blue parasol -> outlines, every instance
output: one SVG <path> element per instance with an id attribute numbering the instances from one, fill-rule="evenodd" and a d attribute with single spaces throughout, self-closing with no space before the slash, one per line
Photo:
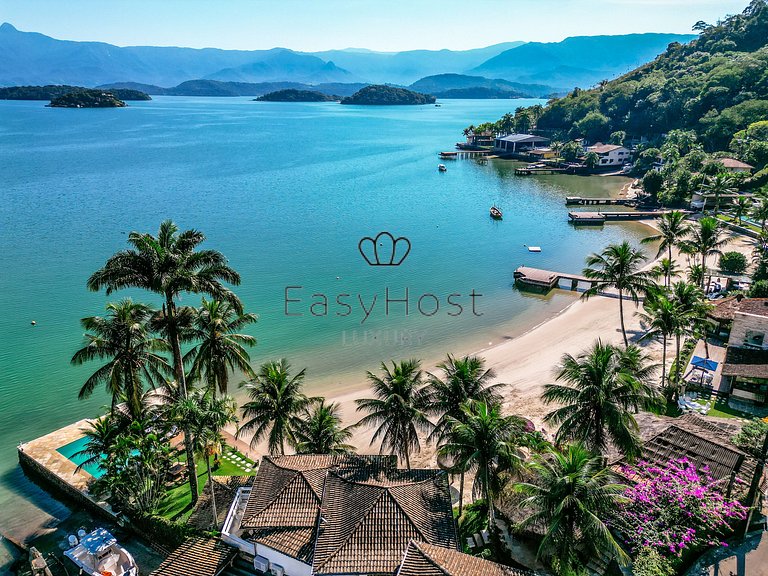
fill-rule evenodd
<path id="1" fill-rule="evenodd" d="M 692 366 L 703 370 L 714 371 L 717 369 L 718 363 L 712 360 L 703 358 L 699 356 L 693 356 L 691 362 Z"/>

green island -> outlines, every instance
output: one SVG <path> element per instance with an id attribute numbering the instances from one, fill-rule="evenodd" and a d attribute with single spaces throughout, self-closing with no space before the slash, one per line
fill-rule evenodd
<path id="1" fill-rule="evenodd" d="M 341 100 L 341 104 L 356 105 L 421 105 L 434 103 L 437 99 L 433 96 L 419 93 L 403 88 L 385 85 L 370 85 L 361 89 L 354 94 Z"/>
<path id="2" fill-rule="evenodd" d="M 47 107 L 74 108 L 99 108 L 122 107 L 126 106 L 125 102 L 119 99 L 111 93 L 93 89 L 81 89 L 53 98 Z"/>
<path id="3" fill-rule="evenodd" d="M 92 90 L 85 87 L 64 85 L 46 85 L 44 86 L 17 86 L 0 88 L 0 100 L 51 100 L 71 93 Z M 107 91 L 115 97 L 124 101 L 147 101 L 153 99 L 147 94 L 138 90 L 123 88 L 114 88 Z M 97 88 L 96 91 L 102 91 Z"/>
<path id="4" fill-rule="evenodd" d="M 328 95 L 318 91 L 291 89 L 285 89 L 268 93 L 258 97 L 254 101 L 283 102 L 320 102 L 339 101 L 340 97 L 332 95 Z"/>
<path id="5" fill-rule="evenodd" d="M 764 494 L 768 430 L 768 124 L 768 2 L 754 0 L 745 11 L 714 25 L 696 23 L 699 38 L 686 45 L 673 44 L 655 60 L 617 79 L 465 128 L 460 151 L 530 163 L 513 168 L 526 177 L 610 169 L 634 176 L 625 186 L 633 197 L 566 200 L 631 202 L 651 227 L 637 245 L 619 237 L 585 257 L 578 276 L 521 266 L 514 273 L 515 289 L 546 294 L 567 280 L 583 301 L 521 337 L 483 350 L 483 355 L 447 353 L 432 367 L 417 358 L 387 358 L 358 376 L 367 385 L 353 396 L 312 397 L 306 369 L 278 356 L 251 363 L 255 337 L 246 333 L 258 320 L 236 293 L 242 278 L 223 253 L 207 246 L 204 233 L 163 220 L 157 232 L 131 231 L 124 246 L 92 268 L 83 288 L 111 299 L 100 314 L 81 318 L 81 346 L 72 341 L 72 364 L 90 369 L 72 393 L 83 400 L 104 388 L 112 403 L 75 433 L 84 443 L 71 462 L 60 452 L 61 430 L 18 446 L 21 464 L 93 510 L 159 546 L 166 559 L 154 575 L 282 574 L 288 560 L 294 574 L 427 574 L 671 576 L 711 573 L 713 555 L 736 556 L 743 564 L 765 532 Z M 342 100 L 341 104 L 414 105 L 434 103 L 435 97 L 391 86 L 373 84 Z M 50 105 L 124 105 L 111 94 L 95 90 L 61 94 Z M 398 239 L 382 233 L 370 243 L 395 253 Z M 67 480 L 54 480 L 53 465 L 70 471 Z M 242 392 L 239 406 L 233 395 L 234 379 Z M 606 214 L 590 211 L 585 219 L 604 219 Z M 134 296 L 117 299 L 116 292 L 126 289 Z"/>

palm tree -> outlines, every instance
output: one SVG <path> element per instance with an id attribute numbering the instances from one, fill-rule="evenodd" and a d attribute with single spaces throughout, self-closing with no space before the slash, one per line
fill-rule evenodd
<path id="1" fill-rule="evenodd" d="M 752 205 L 752 201 L 748 198 L 744 196 L 740 196 L 736 198 L 733 204 L 734 210 L 734 214 L 738 221 L 739 226 L 741 226 L 744 215 L 745 215 L 749 212 Z"/>
<path id="2" fill-rule="evenodd" d="M 671 211 L 662 215 L 657 221 L 658 223 L 659 233 L 653 236 L 645 238 L 640 242 L 645 243 L 651 243 L 660 241 L 657 257 L 665 250 L 667 251 L 667 257 L 670 262 L 674 262 L 672 255 L 672 249 L 679 246 L 691 232 L 691 228 L 686 219 L 685 213 L 678 211 Z M 666 283 L 669 284 L 669 276 Z"/>
<path id="3" fill-rule="evenodd" d="M 488 522 L 489 530 L 495 531 L 495 519 L 494 502 L 502 486 L 502 473 L 515 471 L 522 461 L 515 442 L 515 437 L 524 427 L 524 420 L 515 416 L 502 416 L 500 404 L 469 401 L 463 408 L 463 414 L 461 420 L 448 417 L 451 429 L 446 441 L 438 450 L 438 455 L 442 458 L 448 458 L 454 462 L 453 468 L 467 472 L 474 472 L 473 498 L 483 497 L 488 507 Z"/>
<path id="4" fill-rule="evenodd" d="M 296 442 L 296 431 L 300 428 L 302 416 L 310 405 L 317 398 L 308 398 L 302 391 L 307 369 L 303 369 L 295 375 L 291 375 L 291 367 L 288 361 L 284 358 L 278 361 L 272 361 L 262 364 L 254 379 L 242 382 L 241 386 L 246 388 L 251 400 L 242 406 L 243 416 L 249 419 L 240 426 L 238 434 L 253 432 L 250 446 L 254 446 L 263 439 L 267 437 L 269 454 L 274 454 L 278 452 L 284 456 L 286 442 L 293 446 Z"/>
<path id="5" fill-rule="evenodd" d="M 719 220 L 712 217 L 705 217 L 698 220 L 698 225 L 693 228 L 689 238 L 685 242 L 686 251 L 691 254 L 701 258 L 700 262 L 702 270 L 705 273 L 707 269 L 706 264 L 706 258 L 712 255 L 722 254 L 721 250 L 727 243 L 727 238 Z M 701 284 L 702 290 L 704 287 L 704 274 L 702 274 Z"/>
<path id="6" fill-rule="evenodd" d="M 208 482 L 210 486 L 212 510 L 212 529 L 218 530 L 218 519 L 215 496 L 215 483 L 212 476 L 211 457 L 220 453 L 224 441 L 221 433 L 225 426 L 236 422 L 236 406 L 233 398 L 226 395 L 215 397 L 212 390 L 198 389 L 189 394 L 186 398 L 181 398 L 169 407 L 170 419 L 178 424 L 185 430 L 189 431 L 194 454 L 203 457 L 205 460 Z M 187 461 L 187 466 L 192 469 L 196 476 L 196 460 Z"/>
<path id="7" fill-rule="evenodd" d="M 764 196 L 761 196 L 756 204 L 752 208 L 750 215 L 755 221 L 759 221 L 761 226 L 761 230 L 765 230 L 766 226 L 766 221 L 768 221 L 768 197 Z"/>
<path id="8" fill-rule="evenodd" d="M 374 398 L 356 399 L 357 411 L 369 413 L 359 421 L 358 425 L 367 426 L 372 425 L 377 427 L 370 444 L 381 439 L 381 451 L 387 449 L 405 460 L 406 466 L 410 470 L 410 452 L 420 450 L 419 432 L 429 432 L 433 427 L 424 412 L 427 405 L 427 394 L 422 385 L 423 377 L 419 360 L 411 359 L 398 363 L 392 362 L 391 370 L 383 361 L 381 365 L 382 376 L 367 372 L 368 379 L 372 386 Z"/>
<path id="9" fill-rule="evenodd" d="M 215 396 L 217 390 L 223 394 L 227 393 L 230 372 L 237 369 L 250 379 L 256 375 L 250 365 L 250 358 L 245 346 L 253 346 L 256 342 L 255 337 L 235 332 L 248 324 L 256 322 L 257 316 L 251 313 L 238 313 L 229 302 L 218 300 L 206 300 L 203 296 L 201 307 L 194 311 L 192 325 L 186 338 L 198 342 L 184 357 L 185 363 L 192 363 L 189 375 L 191 380 L 205 381 L 208 389 L 212 390 Z"/>
<path id="10" fill-rule="evenodd" d="M 108 259 L 104 266 L 92 274 L 86 283 L 90 290 L 97 291 L 104 287 L 108 295 L 117 290 L 127 288 L 140 288 L 161 295 L 164 301 L 162 310 L 169 342 L 172 350 L 174 373 L 181 397 L 187 397 L 187 392 L 179 332 L 176 318 L 177 300 L 184 293 L 199 293 L 230 302 L 238 313 L 242 312 L 242 303 L 222 282 L 236 285 L 240 284 L 240 275 L 228 265 L 226 258 L 217 250 L 197 249 L 205 239 L 204 233 L 193 229 L 180 232 L 177 226 L 168 219 L 161 223 L 157 237 L 147 233 L 131 232 L 127 238 L 131 248 L 118 252 Z M 193 504 L 198 497 L 197 477 L 191 470 L 189 478 Z M 193 450 L 185 432 L 185 444 L 188 460 L 194 459 Z"/>
<path id="11" fill-rule="evenodd" d="M 617 555 L 623 565 L 627 561 L 627 556 L 614 538 L 605 521 L 624 499 L 623 494 L 627 487 L 621 483 L 619 477 L 603 464 L 603 458 L 590 452 L 580 444 L 571 444 L 560 450 L 553 449 L 548 453 L 534 456 L 529 468 L 534 474 L 534 480 L 528 483 L 522 482 L 515 485 L 515 490 L 525 496 L 521 506 L 532 511 L 522 523 L 522 527 L 534 524 L 544 525 L 545 533 L 538 550 L 538 555 L 553 558 L 564 569 L 575 569 L 586 559 L 600 557 L 606 552 Z"/>
<path id="12" fill-rule="evenodd" d="M 499 402 L 501 398 L 499 391 L 502 383 L 490 384 L 495 376 L 493 369 L 486 369 L 484 360 L 477 356 L 467 356 L 456 358 L 449 354 L 446 360 L 437 365 L 443 374 L 442 378 L 429 373 L 427 388 L 427 413 L 438 418 L 430 437 L 439 443 L 445 440 L 450 433 L 452 421 L 462 421 L 465 414 L 464 407 L 469 400 L 492 404 Z M 459 497 L 459 516 L 461 516 L 463 504 L 464 478 L 464 470 L 460 470 Z"/>
<path id="13" fill-rule="evenodd" d="M 594 152 L 589 152 L 585 155 L 584 162 L 585 166 L 590 169 L 594 169 L 595 167 L 599 165 L 600 157 Z"/>
<path id="14" fill-rule="evenodd" d="M 593 254 L 586 259 L 587 268 L 583 271 L 584 276 L 594 281 L 593 285 L 583 293 L 582 298 L 586 299 L 609 288 L 614 288 L 618 289 L 621 328 L 625 346 L 629 345 L 626 333 L 624 318 L 623 302 L 625 294 L 637 305 L 641 294 L 648 290 L 652 283 L 651 273 L 640 270 L 646 256 L 643 252 L 632 247 L 628 242 L 624 241 L 620 244 L 612 244 L 605 248 L 601 254 Z"/>
<path id="15" fill-rule="evenodd" d="M 675 362 L 676 369 L 675 380 L 676 387 L 679 386 L 681 374 L 680 360 L 681 344 L 685 337 L 695 335 L 705 320 L 708 307 L 704 300 L 704 295 L 697 285 L 689 282 L 681 281 L 673 284 L 670 296 L 676 307 L 677 318 L 675 334 L 676 343 Z M 706 344 L 706 333 L 704 339 Z"/>
<path id="16" fill-rule="evenodd" d="M 341 427 L 340 407 L 338 403 L 326 403 L 324 398 L 320 398 L 307 409 L 300 420 L 300 424 L 295 432 L 296 440 L 296 453 L 301 454 L 346 454 L 354 452 L 354 446 L 347 443 L 352 437 L 352 432 L 355 426 Z"/>
<path id="17" fill-rule="evenodd" d="M 153 388 L 171 372 L 166 358 L 157 353 L 168 351 L 166 342 L 152 335 L 149 327 L 154 311 L 150 306 L 135 302 L 129 298 L 106 305 L 107 315 L 83 318 L 80 323 L 87 332 L 84 336 L 85 345 L 74 354 L 71 360 L 72 365 L 80 365 L 93 360 L 107 360 L 106 364 L 102 365 L 86 380 L 79 392 L 80 400 L 89 397 L 98 385 L 104 384 L 111 395 L 113 411 L 119 400 L 126 400 L 131 416 L 136 419 L 141 413 L 143 388 L 145 383 Z"/>
<path id="18" fill-rule="evenodd" d="M 719 212 L 719 208 L 722 194 L 732 194 L 737 192 L 733 176 L 727 173 L 721 172 L 714 176 L 707 179 L 702 186 L 702 190 L 714 195 L 716 200 L 714 211 L 715 215 Z"/>
<path id="19" fill-rule="evenodd" d="M 560 425 L 555 439 L 561 443 L 568 440 L 580 441 L 596 452 L 604 452 L 611 441 L 626 457 L 633 458 L 639 453 L 640 443 L 638 425 L 632 413 L 657 405 L 657 393 L 650 383 L 657 367 L 651 364 L 648 357 L 635 346 L 624 349 L 597 340 L 592 347 L 576 356 L 565 354 L 556 375 L 556 380 L 567 384 L 547 384 L 541 399 L 547 404 L 556 403 L 562 405 L 545 416 L 545 421 Z"/>
<path id="20" fill-rule="evenodd" d="M 662 387 L 666 385 L 666 372 L 668 340 L 678 332 L 678 324 L 681 319 L 677 302 L 670 298 L 665 291 L 650 292 L 644 303 L 644 312 L 638 312 L 641 321 L 647 325 L 647 329 L 641 340 L 653 338 L 662 340 L 662 368 L 661 383 Z"/>
<path id="21" fill-rule="evenodd" d="M 660 277 L 664 278 L 664 287 L 668 288 L 672 277 L 676 276 L 680 272 L 675 263 L 675 262 L 666 258 L 661 258 L 651 271 L 655 277 Z"/>
<path id="22" fill-rule="evenodd" d="M 112 451 L 121 433 L 129 423 L 120 414 L 110 412 L 106 416 L 91 421 L 84 431 L 85 437 L 88 439 L 83 449 L 72 455 L 84 459 L 78 464 L 76 471 L 93 464 L 101 464 Z"/>

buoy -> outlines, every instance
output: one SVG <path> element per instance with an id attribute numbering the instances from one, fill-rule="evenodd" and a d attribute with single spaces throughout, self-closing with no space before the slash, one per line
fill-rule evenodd
<path id="1" fill-rule="evenodd" d="M 34 320 L 32 320 L 31 323 L 31 325 L 35 326 L 36 325 L 36 321 Z"/>

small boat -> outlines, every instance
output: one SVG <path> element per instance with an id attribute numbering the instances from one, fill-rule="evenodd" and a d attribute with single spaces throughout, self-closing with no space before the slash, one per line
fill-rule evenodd
<path id="1" fill-rule="evenodd" d="M 441 104 L 437 103 L 436 102 L 435 107 L 441 107 Z"/>
<path id="2" fill-rule="evenodd" d="M 447 171 L 447 167 L 443 164 L 439 164 L 438 166 L 438 170 L 441 172 L 445 172 Z"/>
<path id="3" fill-rule="evenodd" d="M 537 253 L 541 252 L 541 247 L 535 246 L 528 246 L 527 248 L 529 252 L 532 252 Z"/>
<path id="4" fill-rule="evenodd" d="M 501 220 L 503 217 L 502 213 L 497 207 L 493 206 L 490 209 L 490 214 L 491 218 L 498 220 Z"/>
<path id="5" fill-rule="evenodd" d="M 73 535 L 69 535 L 69 549 L 64 551 L 64 555 L 80 568 L 81 572 L 94 576 L 138 576 L 138 569 L 134 560 L 130 553 L 117 543 L 116 538 L 104 528 L 97 528 L 88 534 L 82 530 L 78 532 L 79 539 Z"/>

